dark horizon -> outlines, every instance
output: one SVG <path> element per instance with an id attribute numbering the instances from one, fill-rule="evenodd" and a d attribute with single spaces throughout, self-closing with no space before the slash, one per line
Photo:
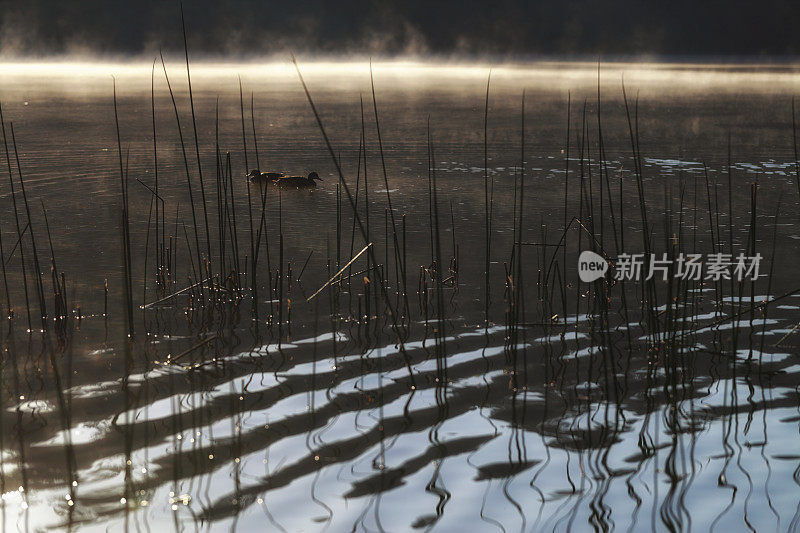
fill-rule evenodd
<path id="1" fill-rule="evenodd" d="M 302 4 L 235 0 L 224 5 L 205 0 L 184 3 L 190 52 L 198 56 L 251 58 L 288 52 L 329 56 L 356 55 L 519 59 L 533 57 L 594 59 L 599 57 L 708 59 L 723 61 L 760 58 L 778 62 L 800 56 L 800 34 L 793 29 L 800 16 L 800 5 L 778 0 L 767 0 L 756 5 L 745 2 L 708 2 L 697 5 L 686 0 L 668 3 L 609 0 L 601 4 L 587 0 L 563 4 L 551 1 L 518 2 L 507 0 L 490 3 L 473 0 L 439 2 L 434 5 L 417 0 L 405 2 L 350 0 L 333 4 L 316 0 Z M 179 3 L 162 3 L 151 0 L 112 6 L 98 0 L 76 1 L 35 0 L 25 5 L 2 0 L 0 12 L 0 54 L 4 59 L 75 55 L 109 56 L 128 55 L 149 55 L 161 49 L 167 51 L 182 50 Z"/>

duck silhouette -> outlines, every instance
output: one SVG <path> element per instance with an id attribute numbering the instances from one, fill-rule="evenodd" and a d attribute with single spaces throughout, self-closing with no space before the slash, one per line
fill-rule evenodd
<path id="1" fill-rule="evenodd" d="M 261 172 L 257 169 L 253 169 L 247 174 L 247 178 L 252 182 L 266 182 L 285 177 L 285 174 L 280 172 Z"/>
<path id="2" fill-rule="evenodd" d="M 316 180 L 323 181 L 316 172 L 311 172 L 307 177 L 299 176 L 281 176 L 270 180 L 269 183 L 282 188 L 317 188 Z"/>

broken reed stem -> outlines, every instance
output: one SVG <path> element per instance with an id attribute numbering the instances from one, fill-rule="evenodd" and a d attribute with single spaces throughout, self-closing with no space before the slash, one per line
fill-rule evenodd
<path id="1" fill-rule="evenodd" d="M 321 287 L 314 293 L 305 300 L 309 302 L 323 290 L 331 284 L 338 277 L 354 262 L 373 245 L 369 242 L 360 252 L 353 257 L 333 276 Z"/>
<path id="2" fill-rule="evenodd" d="M 141 309 L 148 309 L 165 302 L 171 299 L 195 288 L 200 286 L 205 283 L 210 281 L 213 279 L 210 277 L 203 280 L 197 282 L 185 288 L 164 297 L 153 302 L 140 306 Z"/>

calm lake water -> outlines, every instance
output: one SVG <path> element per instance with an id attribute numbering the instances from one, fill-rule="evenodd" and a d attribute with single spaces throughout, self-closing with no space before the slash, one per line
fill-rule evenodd
<path id="1" fill-rule="evenodd" d="M 82 530 L 403 531 L 412 529 L 509 531 L 796 530 L 800 527 L 800 291 L 800 197 L 793 146 L 792 99 L 800 74 L 789 67 L 610 64 L 587 64 L 520 64 L 492 68 L 484 135 L 488 65 L 376 64 L 374 71 L 380 145 L 367 64 L 299 63 L 372 246 L 310 302 L 306 301 L 367 244 L 292 64 L 194 65 L 192 73 L 202 191 L 184 67 L 167 62 L 185 143 L 186 164 L 164 72 L 157 65 L 152 110 L 150 64 L 1 65 L 0 93 L 13 171 L 13 196 L 4 152 L 0 160 L 1 236 L 13 317 L 2 329 L 2 518 L 4 530 Z M 590 248 L 614 262 L 621 253 L 762 254 L 757 280 L 580 282 L 577 255 Z M 323 179 L 314 191 L 284 190 L 246 182 L 245 172 L 255 167 L 299 176 L 316 170 Z M 133 338 L 127 334 L 120 164 L 128 178 Z M 30 228 L 36 240 L 47 318 L 42 327 Z M 11 138 L 12 122 L 30 214 L 29 226 Z M 521 98 L 525 90 L 524 179 L 521 175 Z M 52 281 L 48 225 L 57 272 L 64 274 L 64 289 Z M 116 82 L 122 162 L 117 146 L 112 75 Z M 492 200 L 487 278 L 486 196 Z M 155 178 L 153 113 L 157 140 L 158 199 L 154 202 Z M 254 305 L 251 297 L 253 249 L 258 248 Z M 67 321 L 54 320 L 56 299 L 70 312 Z M 244 151 L 238 75 L 243 88 L 246 155 Z"/>

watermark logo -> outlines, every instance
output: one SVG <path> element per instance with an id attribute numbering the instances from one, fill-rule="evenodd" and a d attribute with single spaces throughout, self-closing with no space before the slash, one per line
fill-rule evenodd
<path id="1" fill-rule="evenodd" d="M 632 254 L 622 253 L 613 261 L 614 269 L 613 279 L 620 281 L 630 280 L 637 281 L 642 279 L 649 280 L 659 278 L 664 281 L 675 279 L 694 281 L 706 280 L 710 281 L 731 280 L 741 281 L 758 279 L 762 257 L 759 252 L 751 257 L 741 253 L 737 255 L 726 253 L 698 254 L 680 254 L 672 258 L 665 254 Z M 581 252 L 578 261 L 578 270 L 581 281 L 589 283 L 603 277 L 609 268 L 609 263 L 601 256 L 589 250 Z"/>
<path id="2" fill-rule="evenodd" d="M 581 281 L 588 283 L 592 282 L 604 276 L 609 268 L 609 264 L 603 257 L 592 251 L 586 250 L 581 253 L 578 260 L 578 270 Z"/>

